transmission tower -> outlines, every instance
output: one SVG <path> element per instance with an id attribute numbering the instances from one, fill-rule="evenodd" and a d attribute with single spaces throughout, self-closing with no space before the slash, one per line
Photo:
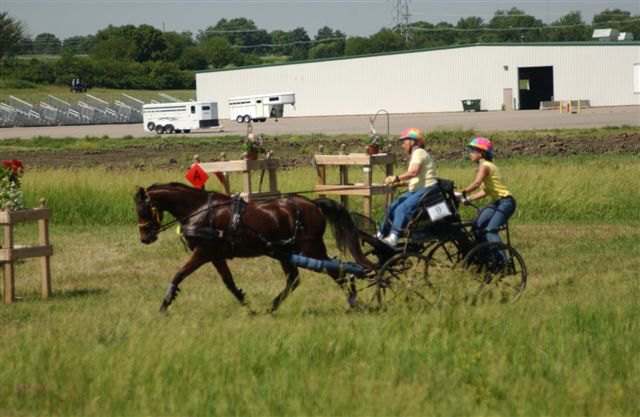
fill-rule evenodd
<path id="1" fill-rule="evenodd" d="M 394 0 L 393 17 L 393 24 L 396 29 L 404 39 L 407 44 L 411 38 L 410 27 L 410 21 L 409 4 L 410 0 Z"/>

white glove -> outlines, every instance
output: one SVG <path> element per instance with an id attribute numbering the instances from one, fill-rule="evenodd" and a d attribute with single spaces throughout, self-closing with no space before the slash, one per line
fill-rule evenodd
<path id="1" fill-rule="evenodd" d="M 389 176 L 385 178 L 384 183 L 385 186 L 389 186 L 399 181 L 399 180 L 398 176 Z"/>
<path id="2" fill-rule="evenodd" d="M 470 200 L 464 194 L 460 192 L 454 191 L 454 195 L 459 202 L 462 203 L 466 205 L 470 203 Z"/>

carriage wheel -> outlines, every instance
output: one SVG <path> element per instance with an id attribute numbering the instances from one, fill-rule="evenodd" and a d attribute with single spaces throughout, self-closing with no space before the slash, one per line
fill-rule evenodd
<path id="1" fill-rule="evenodd" d="M 483 301 L 514 302 L 520 297 L 526 286 L 527 278 L 526 266 L 520 254 L 512 247 L 501 242 L 486 242 L 472 248 L 462 262 L 465 272 L 470 275 L 470 279 L 478 285 L 473 301 L 475 303 Z"/>
<path id="2" fill-rule="evenodd" d="M 427 257 L 417 253 L 408 252 L 395 255 L 384 264 L 376 276 L 379 303 L 385 306 L 397 304 L 405 304 L 411 307 L 431 308 L 437 306 L 442 296 L 442 288 L 429 276 L 430 262 Z"/>

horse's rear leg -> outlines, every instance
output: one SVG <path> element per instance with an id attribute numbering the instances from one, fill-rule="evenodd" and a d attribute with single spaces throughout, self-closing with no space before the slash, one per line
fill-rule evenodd
<path id="1" fill-rule="evenodd" d="M 241 289 L 237 288 L 234 281 L 230 270 L 225 260 L 213 260 L 212 263 L 220 275 L 226 287 L 236 298 L 242 305 L 248 305 L 245 301 L 245 294 Z"/>
<path id="2" fill-rule="evenodd" d="M 327 274 L 331 276 L 332 278 L 342 289 L 347 288 L 347 300 L 350 307 L 355 307 L 357 300 L 357 291 L 354 279 L 348 280 L 343 276 L 340 276 L 340 273 L 336 271 L 327 271 Z M 316 259 L 324 260 L 329 259 L 324 241 L 320 240 L 318 241 L 310 241 L 301 248 L 301 252 L 306 256 Z"/>
<path id="3" fill-rule="evenodd" d="M 191 257 L 183 267 L 177 272 L 172 280 L 166 293 L 159 311 L 164 313 L 172 302 L 176 297 L 179 290 L 178 286 L 185 278 L 209 260 L 201 255 L 201 251 L 196 248 L 193 252 Z"/>
<path id="4" fill-rule="evenodd" d="M 274 298 L 270 312 L 275 312 L 281 303 L 286 299 L 288 295 L 296 289 L 299 284 L 299 272 L 297 267 L 286 261 L 280 261 L 283 270 L 287 276 L 287 280 L 286 285 L 283 291 L 281 292 Z"/>

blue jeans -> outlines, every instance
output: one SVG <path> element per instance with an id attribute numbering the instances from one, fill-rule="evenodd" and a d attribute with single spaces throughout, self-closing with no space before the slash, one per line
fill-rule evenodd
<path id="1" fill-rule="evenodd" d="M 402 231 L 407 225 L 419 202 L 421 197 L 426 193 L 438 188 L 437 184 L 423 188 L 414 192 L 407 191 L 401 195 L 391 203 L 382 222 L 380 230 L 381 236 L 386 236 L 392 231 L 393 231 L 400 235 Z"/>
<path id="2" fill-rule="evenodd" d="M 502 242 L 497 230 L 506 224 L 508 220 L 516 210 L 516 200 L 512 197 L 504 197 L 481 209 L 473 224 L 473 230 L 478 242 Z M 502 252 L 501 256 L 505 261 L 505 257 Z"/>

